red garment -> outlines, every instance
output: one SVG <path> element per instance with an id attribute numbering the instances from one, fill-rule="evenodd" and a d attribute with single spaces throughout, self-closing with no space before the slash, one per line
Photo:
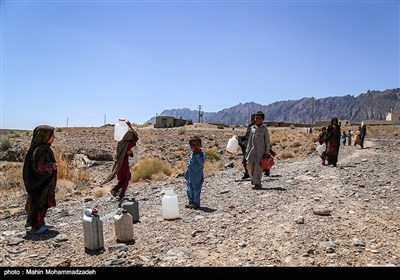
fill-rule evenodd
<path id="1" fill-rule="evenodd" d="M 128 153 L 132 148 L 136 146 L 136 142 L 135 140 L 131 140 L 128 145 L 127 147 L 127 151 L 123 159 L 121 167 L 117 173 L 117 178 L 118 182 L 116 186 L 113 187 L 113 190 L 117 193 L 120 188 L 122 190 L 121 191 L 119 195 L 120 199 L 124 197 L 131 178 L 131 174 L 129 166 L 129 156 L 133 157 L 133 154 L 128 155 Z"/>

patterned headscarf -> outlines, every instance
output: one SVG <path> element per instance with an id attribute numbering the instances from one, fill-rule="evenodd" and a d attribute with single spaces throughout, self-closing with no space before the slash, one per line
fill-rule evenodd
<path id="1" fill-rule="evenodd" d="M 39 145 L 47 143 L 48 141 L 54 133 L 55 128 L 51 126 L 45 125 L 40 125 L 35 128 L 33 132 L 33 136 L 30 149 L 38 147 Z"/>
<path id="2" fill-rule="evenodd" d="M 54 127 L 46 125 L 40 125 L 34 129 L 32 138 L 31 145 L 27 153 L 24 161 L 23 172 L 23 178 L 26 190 L 29 194 L 36 193 L 41 193 L 44 189 L 48 189 L 51 182 L 57 175 L 57 171 L 55 170 L 50 174 L 43 172 L 39 172 L 36 168 L 37 161 L 42 157 L 46 155 L 49 159 L 51 161 L 55 163 L 56 162 L 53 151 L 50 149 L 51 144 L 47 143 L 51 137 L 54 133 Z"/>

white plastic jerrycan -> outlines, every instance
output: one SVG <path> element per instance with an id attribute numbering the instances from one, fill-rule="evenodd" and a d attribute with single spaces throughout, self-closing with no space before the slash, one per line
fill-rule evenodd
<path id="1" fill-rule="evenodd" d="M 119 208 L 113 218 L 114 219 L 115 235 L 118 242 L 128 242 L 133 240 L 134 236 L 132 217 L 126 209 Z"/>
<path id="2" fill-rule="evenodd" d="M 232 136 L 229 140 L 227 144 L 226 150 L 230 153 L 234 154 L 237 153 L 238 146 L 239 148 L 237 136 L 233 135 L 235 136 Z"/>
<path id="3" fill-rule="evenodd" d="M 326 145 L 324 142 L 322 145 L 318 145 L 317 147 L 317 151 L 320 156 L 321 156 L 326 149 Z"/>
<path id="4" fill-rule="evenodd" d="M 162 215 L 163 219 L 175 219 L 179 218 L 179 206 L 177 194 L 175 193 L 173 189 L 165 189 L 165 193 L 163 197 L 162 198 Z"/>
<path id="5" fill-rule="evenodd" d="M 116 141 L 120 141 L 128 130 L 128 126 L 126 123 L 126 122 L 125 118 L 119 118 L 119 120 L 114 126 L 114 138 Z"/>
<path id="6" fill-rule="evenodd" d="M 101 218 L 98 214 L 98 210 L 94 208 L 93 210 L 87 209 L 84 213 L 82 220 L 83 221 L 84 237 L 84 241 L 85 247 L 89 250 L 98 250 L 104 248 L 103 226 L 103 222 Z"/>

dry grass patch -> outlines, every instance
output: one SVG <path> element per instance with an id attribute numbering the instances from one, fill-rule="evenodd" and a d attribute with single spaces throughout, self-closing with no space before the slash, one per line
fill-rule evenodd
<path id="1" fill-rule="evenodd" d="M 26 193 L 22 177 L 22 171 L 23 163 L 5 162 L 0 164 L 0 192 L 1 200 L 2 204 L 0 205 L 0 209 L 6 209 L 11 204 L 22 201 L 25 201 L 26 197 Z"/>
<path id="2" fill-rule="evenodd" d="M 293 152 L 287 151 L 281 151 L 277 156 L 278 160 L 279 159 L 294 158 L 294 156 Z"/>
<path id="3" fill-rule="evenodd" d="M 132 175 L 131 182 L 136 182 L 148 179 L 151 180 L 156 180 L 162 178 L 166 178 L 162 174 L 169 176 L 172 174 L 172 168 L 167 164 L 162 161 L 151 158 L 143 158 L 133 167 L 132 171 Z"/>
<path id="4" fill-rule="evenodd" d="M 58 179 L 62 179 L 69 180 L 75 182 L 82 182 L 87 184 L 88 183 L 92 180 L 90 173 L 87 169 L 83 168 L 78 168 L 74 167 L 70 164 L 68 159 L 67 156 L 60 152 L 56 150 L 55 151 L 55 157 L 57 164 L 57 175 Z"/>
<path id="5" fill-rule="evenodd" d="M 210 161 L 206 161 L 204 168 L 204 173 L 205 177 L 214 175 L 217 170 L 220 170 L 224 168 L 224 163 L 221 161 L 213 161 L 215 162 Z"/>
<path id="6" fill-rule="evenodd" d="M 206 162 L 209 161 L 213 162 L 214 161 L 219 161 L 221 158 L 221 156 L 219 152 L 218 152 L 216 147 L 215 147 L 208 149 L 204 149 L 204 152 L 206 156 Z"/>
<path id="7" fill-rule="evenodd" d="M 104 188 L 100 187 L 96 187 L 93 189 L 93 193 L 94 197 L 99 198 L 99 197 L 103 197 L 106 193 L 107 192 Z"/>
<path id="8" fill-rule="evenodd" d="M 61 201 L 71 197 L 74 191 L 75 185 L 72 181 L 64 179 L 59 179 L 57 180 L 56 195 L 56 201 Z"/>

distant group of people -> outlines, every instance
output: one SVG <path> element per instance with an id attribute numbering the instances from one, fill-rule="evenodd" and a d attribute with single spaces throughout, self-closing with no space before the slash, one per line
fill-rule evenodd
<path id="1" fill-rule="evenodd" d="M 331 119 L 331 122 L 328 127 L 322 127 L 321 132 L 318 137 L 318 141 L 320 145 L 326 143 L 326 150 L 322 152 L 320 156 L 322 160 L 322 164 L 325 165 L 327 159 L 328 163 L 326 164 L 336 167 L 338 159 L 339 149 L 341 141 L 343 145 L 346 145 L 346 141 L 350 147 L 352 143 L 352 132 L 353 131 L 349 130 L 347 135 L 345 131 L 341 134 L 341 126 L 336 117 Z M 355 140 L 354 144 L 355 146 L 359 144 L 364 149 L 364 141 L 366 134 L 366 125 L 361 125 L 358 129 L 355 134 Z"/>

